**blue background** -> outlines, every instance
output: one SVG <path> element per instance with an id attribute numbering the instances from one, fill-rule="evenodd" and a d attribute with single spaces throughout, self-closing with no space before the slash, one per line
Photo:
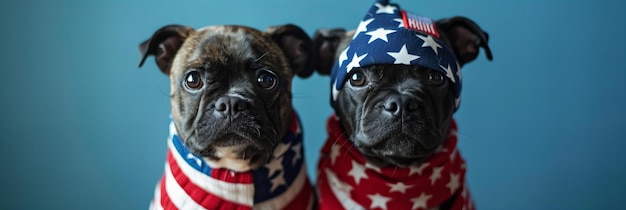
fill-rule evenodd
<path id="1" fill-rule="evenodd" d="M 197 28 L 217 24 L 243 24 L 263 30 L 268 26 L 291 22 L 300 25 L 311 35 L 318 28 L 338 27 L 355 28 L 373 1 L 353 0 L 179 1 L 4 1 L 0 2 L 0 69 L 0 88 L 2 119 L 0 142 L 0 209 L 147 209 L 156 182 L 163 172 L 169 111 L 168 78 L 159 72 L 151 57 L 142 69 L 137 68 L 140 59 L 138 45 L 164 24 L 177 23 Z M 464 79 L 461 108 L 456 114 L 461 133 L 460 148 L 469 166 L 468 179 L 474 197 L 480 209 L 614 209 L 623 204 L 626 187 L 626 136 L 625 132 L 626 46 L 625 6 L 623 1 L 552 1 L 534 0 L 526 1 L 454 0 L 436 1 L 394 0 L 406 9 L 435 19 L 457 15 L 469 16 L 491 34 L 490 45 L 494 53 L 494 62 L 488 62 L 483 55 L 463 69 Z M 294 83 L 294 103 L 303 118 L 309 174 L 313 176 L 320 146 L 326 138 L 324 120 L 331 112 L 328 100 L 329 78 L 315 75 L 307 80 L 296 79 Z"/>

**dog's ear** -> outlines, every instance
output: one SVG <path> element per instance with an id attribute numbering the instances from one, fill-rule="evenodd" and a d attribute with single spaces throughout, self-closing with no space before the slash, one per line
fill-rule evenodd
<path id="1" fill-rule="evenodd" d="M 317 50 L 318 62 L 316 68 L 319 74 L 324 75 L 329 75 L 335 61 L 336 61 L 337 55 L 340 45 L 342 41 L 346 35 L 346 30 L 342 28 L 334 28 L 332 29 L 318 29 L 315 33 L 313 37 L 314 48 Z"/>
<path id="2" fill-rule="evenodd" d="M 147 57 L 151 55 L 155 55 L 155 60 L 159 68 L 164 74 L 169 75 L 172 62 L 178 50 L 189 35 L 194 32 L 194 29 L 186 26 L 178 25 L 168 25 L 161 28 L 154 33 L 151 38 L 143 42 L 138 46 L 142 57 L 139 67 L 143 65 Z"/>
<path id="3" fill-rule="evenodd" d="M 298 26 L 290 24 L 279 26 L 271 26 L 264 32 L 269 35 L 275 43 L 277 43 L 286 56 L 294 73 L 303 78 L 309 77 L 313 72 L 317 58 L 315 50 L 313 47 L 313 43 L 309 36 Z"/>
<path id="4" fill-rule="evenodd" d="M 493 59 L 491 51 L 488 45 L 489 36 L 487 32 L 483 31 L 475 22 L 465 17 L 459 16 L 443 19 L 436 21 L 436 25 L 440 32 L 442 32 L 443 39 L 448 41 L 458 59 L 461 66 L 474 60 L 477 56 L 479 52 L 479 47 L 483 47 L 488 61 Z"/>

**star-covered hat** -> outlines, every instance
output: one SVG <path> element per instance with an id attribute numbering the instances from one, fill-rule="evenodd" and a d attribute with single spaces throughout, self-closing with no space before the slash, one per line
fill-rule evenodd
<path id="1" fill-rule="evenodd" d="M 461 86 L 461 77 L 460 66 L 453 52 L 443 41 L 439 40 L 439 34 L 434 21 L 430 18 L 417 15 L 401 9 L 395 5 L 390 5 L 388 0 L 377 0 L 359 24 L 352 41 L 340 55 L 331 72 L 331 103 L 334 108 L 338 92 L 342 89 L 349 75 L 354 68 L 378 64 L 418 65 L 439 71 L 452 82 L 456 105 L 458 109 Z"/>

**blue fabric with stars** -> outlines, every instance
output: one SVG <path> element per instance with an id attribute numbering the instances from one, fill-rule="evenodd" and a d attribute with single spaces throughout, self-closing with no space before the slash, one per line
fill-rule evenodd
<path id="1" fill-rule="evenodd" d="M 376 64 L 387 64 L 416 65 L 426 67 L 438 71 L 444 75 L 451 81 L 458 108 L 458 101 L 461 89 L 461 78 L 460 67 L 453 53 L 445 43 L 438 39 L 439 34 L 432 19 L 401 10 L 398 6 L 389 4 L 388 0 L 377 0 L 360 23 L 351 42 L 340 55 L 331 72 L 331 91 L 336 92 L 342 89 L 353 69 L 359 67 L 364 67 Z M 336 96 L 331 93 L 331 104 L 336 108 Z"/>

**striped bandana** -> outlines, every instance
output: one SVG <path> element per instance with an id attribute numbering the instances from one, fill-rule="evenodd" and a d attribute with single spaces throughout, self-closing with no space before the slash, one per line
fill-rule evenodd
<path id="1" fill-rule="evenodd" d="M 460 66 L 453 52 L 444 42 L 439 39 L 439 34 L 434 21 L 430 18 L 417 15 L 401 9 L 397 6 L 389 4 L 389 0 L 378 0 L 370 9 L 358 26 L 352 41 L 341 54 L 331 70 L 331 105 L 336 108 L 337 95 L 347 80 L 353 69 L 378 64 L 415 65 L 435 70 L 446 76 L 451 82 L 457 109 L 459 105 L 461 87 L 461 75 Z"/>
<path id="2" fill-rule="evenodd" d="M 201 157 L 191 153 L 177 134 L 173 123 L 170 119 L 167 158 L 164 175 L 156 186 L 154 198 L 150 205 L 150 209 L 241 209 L 311 209 L 314 201 L 312 192 L 312 188 L 307 176 L 302 144 L 302 135 L 298 117 L 294 111 L 292 126 L 274 152 L 274 158 L 266 165 L 253 171 L 243 172 L 236 172 L 221 168 L 211 168 Z"/>
<path id="3" fill-rule="evenodd" d="M 392 210 L 401 209 L 428 209 L 439 206 L 446 202 L 451 202 L 451 209 L 457 210 L 464 209 L 475 209 L 475 206 L 469 194 L 465 180 L 465 163 L 456 148 L 457 140 L 457 129 L 455 121 L 451 122 L 449 134 L 442 148 L 418 167 L 399 168 L 394 166 L 377 167 L 367 162 L 362 155 L 345 136 L 339 122 L 335 116 L 331 116 L 327 122 L 329 136 L 325 144 L 322 148 L 320 160 L 318 164 L 317 192 L 319 197 L 318 201 L 320 209 L 388 209 Z"/>

